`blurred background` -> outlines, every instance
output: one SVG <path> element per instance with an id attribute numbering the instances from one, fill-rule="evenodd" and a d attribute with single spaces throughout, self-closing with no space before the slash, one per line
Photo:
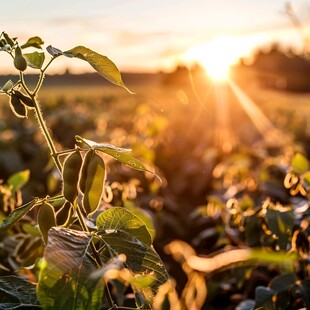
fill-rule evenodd
<path id="1" fill-rule="evenodd" d="M 201 255 L 209 255 L 232 248 L 263 246 L 279 250 L 279 246 L 267 238 L 267 231 L 260 231 L 261 222 L 256 220 L 248 225 L 242 220 L 254 214 L 243 212 L 258 209 L 268 198 L 270 203 L 293 206 L 294 210 L 307 203 L 307 193 L 299 192 L 292 194 L 283 181 L 297 152 L 310 159 L 310 78 L 309 41 L 310 3 L 306 1 L 231 0 L 151 1 L 132 0 L 96 1 L 17 1 L 1 3 L 1 29 L 24 44 L 30 36 L 40 36 L 47 46 L 51 45 L 64 51 L 82 45 L 110 58 L 119 68 L 125 83 L 134 95 L 105 81 L 85 61 L 60 57 L 50 67 L 39 97 L 48 126 L 57 144 L 58 150 L 74 147 L 74 135 L 121 147 L 132 148 L 132 153 L 163 179 L 162 184 L 151 175 L 131 170 L 113 160 L 109 161 L 108 191 L 111 195 L 105 198 L 102 207 L 117 206 L 142 209 L 151 218 L 156 230 L 155 247 L 163 259 L 172 278 L 176 279 L 176 288 L 179 293 L 184 289 L 188 275 L 169 253 L 167 246 L 172 240 L 182 240 Z M 11 174 L 30 168 L 31 179 L 23 189 L 23 199 L 57 193 L 61 188 L 59 177 L 49 158 L 48 150 L 32 116 L 25 120 L 16 120 L 10 111 L 7 98 L 0 96 L 0 178 L 5 182 Z M 255 299 L 255 290 L 258 285 L 266 285 L 282 271 L 277 267 L 243 267 L 222 271 L 207 276 L 208 292 L 203 303 L 211 309 L 234 309 L 244 301 Z M 4 85 L 8 79 L 18 80 L 11 60 L 6 54 L 0 53 L 0 85 Z M 35 70 L 27 69 L 27 81 L 35 85 L 37 78 Z M 298 225 L 310 214 L 307 207 L 304 215 L 295 218 Z M 291 235 L 282 249 L 292 249 Z"/>

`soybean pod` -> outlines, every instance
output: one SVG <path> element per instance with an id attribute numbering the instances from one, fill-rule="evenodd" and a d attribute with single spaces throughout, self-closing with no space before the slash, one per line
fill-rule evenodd
<path id="1" fill-rule="evenodd" d="M 89 150 L 85 156 L 83 164 L 81 176 L 79 186 L 81 190 L 84 194 L 83 199 L 83 206 L 88 216 L 98 209 L 103 193 L 105 177 L 105 165 L 103 159 L 93 150 Z"/>
<path id="2" fill-rule="evenodd" d="M 63 195 L 66 200 L 73 204 L 75 200 L 78 196 L 78 183 L 80 171 L 82 163 L 82 157 L 79 151 L 80 150 L 76 150 L 67 157 L 64 163 L 63 172 Z"/>

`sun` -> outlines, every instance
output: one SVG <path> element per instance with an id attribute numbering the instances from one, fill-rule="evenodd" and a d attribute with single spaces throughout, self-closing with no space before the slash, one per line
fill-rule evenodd
<path id="1" fill-rule="evenodd" d="M 237 40 L 232 37 L 224 36 L 219 36 L 205 44 L 199 45 L 190 49 L 185 53 L 184 57 L 186 62 L 198 62 L 205 70 L 207 75 L 215 81 L 222 81 L 226 80 L 229 76 L 230 67 L 235 64 L 242 54 L 242 52 L 238 43 Z"/>

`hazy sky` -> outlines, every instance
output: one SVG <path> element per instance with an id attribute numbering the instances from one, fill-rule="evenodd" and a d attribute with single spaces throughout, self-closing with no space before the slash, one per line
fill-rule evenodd
<path id="1" fill-rule="evenodd" d="M 207 42 L 218 35 L 241 36 L 249 39 L 252 35 L 252 42 L 265 42 L 267 31 L 278 30 L 272 34 L 278 38 L 281 30 L 293 28 L 284 11 L 286 0 L 151 0 L 90 0 L 86 1 L 70 0 L 55 0 L 51 1 L 35 0 L 1 1 L 1 28 L 12 36 L 17 36 L 22 43 L 30 36 L 38 35 L 45 41 L 46 46 L 50 44 L 63 50 L 69 49 L 77 45 L 84 45 L 111 58 L 122 70 L 163 68 L 178 60 L 184 52 L 190 48 Z M 304 22 L 310 21 L 310 1 L 295 0 L 291 2 L 297 13 Z M 64 65 L 61 61 L 62 66 L 76 66 L 77 62 L 69 60 Z M 0 70 L 7 70 L 5 65 L 0 56 Z M 295 31 L 293 39 L 299 41 L 298 35 Z M 84 63 L 79 61 L 78 66 L 84 68 Z"/>

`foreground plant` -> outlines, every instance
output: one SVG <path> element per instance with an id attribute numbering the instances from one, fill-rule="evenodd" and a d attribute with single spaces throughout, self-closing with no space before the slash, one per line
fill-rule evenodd
<path id="1" fill-rule="evenodd" d="M 7 231 L 29 212 L 37 207 L 38 225 L 45 247 L 43 258 L 35 263 L 40 269 L 36 288 L 32 283 L 14 275 L 0 278 L 0 307 L 11 308 L 23 306 L 47 309 L 96 309 L 102 308 L 125 309 L 124 291 L 129 288 L 134 295 L 132 302 L 134 308 L 150 309 L 154 298 L 160 286 L 168 280 L 168 275 L 159 256 L 152 247 L 153 237 L 144 221 L 124 208 L 114 207 L 104 211 L 100 210 L 100 206 L 105 184 L 106 170 L 103 155 L 108 155 L 134 169 L 151 173 L 141 162 L 128 154 L 130 150 L 107 144 L 100 144 L 76 135 L 76 145 L 74 149 L 57 151 L 42 114 L 38 95 L 43 84 L 46 71 L 55 60 L 60 57 L 78 58 L 87 62 L 106 79 L 130 92 L 123 82 L 119 71 L 111 60 L 83 46 L 78 46 L 64 52 L 52 46 L 46 47 L 47 53 L 42 51 L 43 40 L 34 36 L 21 46 L 16 38 L 12 38 L 2 31 L 0 38 L 0 50 L 11 55 L 15 67 L 19 72 L 19 79 L 15 82 L 9 81 L 0 89 L 0 93 L 8 96 L 12 112 L 19 118 L 27 118 L 28 113 L 34 113 L 47 144 L 54 162 L 61 176 L 63 183 L 62 193 L 53 197 L 35 198 L 31 201 L 13 210 L 0 224 L 0 232 Z M 38 71 L 38 82 L 32 90 L 27 84 L 24 77 L 28 66 Z M 29 53 L 23 52 L 29 48 L 39 50 Z M 61 208 L 56 210 L 60 204 Z"/>

